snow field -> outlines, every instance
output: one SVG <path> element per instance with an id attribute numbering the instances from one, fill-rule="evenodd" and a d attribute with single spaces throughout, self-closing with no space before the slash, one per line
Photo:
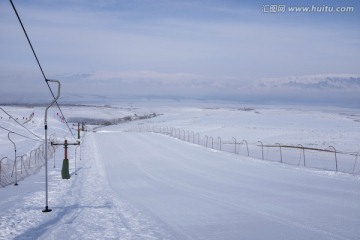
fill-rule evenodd
<path id="1" fill-rule="evenodd" d="M 70 152 L 70 171 L 72 176 L 70 180 L 62 180 L 60 173 L 61 167 L 62 151 L 57 152 L 57 168 L 49 167 L 49 208 L 54 211 L 43 214 L 45 197 L 44 188 L 44 177 L 43 173 L 29 177 L 26 181 L 20 182 L 17 188 L 10 186 L 2 190 L 2 195 L 6 200 L 0 203 L 2 211 L 0 225 L 0 239 L 126 239 L 164 239 L 168 238 L 162 232 L 158 233 L 159 226 L 153 223 L 145 216 L 115 196 L 109 188 L 101 162 L 97 160 L 97 151 L 91 136 L 85 138 L 82 148 L 89 151 L 83 150 L 82 160 L 77 159 L 78 168 L 75 172 L 74 163 L 74 152 Z"/>
<path id="2" fill-rule="evenodd" d="M 126 131 L 131 132 L 151 132 L 161 134 L 187 142 L 213 149 L 245 156 L 249 156 L 260 159 L 270 161 L 279 162 L 292 165 L 301 166 L 326 170 L 356 174 L 360 174 L 360 165 L 357 160 L 360 160 L 360 152 L 338 152 L 332 145 L 325 149 L 310 147 L 305 147 L 301 144 L 295 145 L 282 145 L 278 143 L 270 145 L 264 144 L 260 141 L 250 144 L 245 140 L 239 140 L 233 137 L 232 139 L 224 139 L 220 137 L 215 138 L 207 135 L 201 135 L 192 131 L 187 131 L 183 129 L 165 127 L 140 125 L 140 126 L 131 128 Z"/>
<path id="3" fill-rule="evenodd" d="M 67 117 L 99 118 L 110 119 L 136 114 L 157 112 L 164 115 L 155 118 L 136 121 L 114 126 L 97 128 L 96 133 L 88 132 L 82 139 L 81 151 L 82 161 L 77 154 L 77 171 L 75 167 L 74 147 L 69 149 L 71 179 L 63 180 L 60 175 L 63 153 L 61 146 L 56 152 L 56 167 L 52 168 L 53 160 L 49 162 L 49 206 L 53 211 L 46 214 L 42 213 L 45 201 L 44 170 L 21 180 L 18 187 L 8 186 L 0 189 L 0 239 L 358 239 L 359 233 L 360 198 L 359 177 L 354 175 L 317 170 L 260 160 L 207 148 L 159 134 L 126 132 L 127 129 L 143 126 L 175 127 L 215 137 L 247 139 L 250 144 L 260 140 L 266 143 L 302 144 L 321 148 L 332 144 L 340 151 L 358 151 L 360 141 L 359 111 L 346 109 L 324 110 L 257 107 L 248 111 L 235 107 L 209 107 L 149 106 L 87 107 L 73 106 L 62 109 Z M 43 108 L 25 109 L 9 106 L 11 114 L 21 116 L 35 112 L 34 124 L 30 128 L 38 134 L 43 134 Z M 55 133 L 59 141 L 72 139 L 63 123 L 56 116 L 56 110 L 49 115 L 49 133 Z M 0 131 L 0 155 L 10 155 L 14 153 L 5 132 Z M 18 137 L 19 151 L 26 153 L 37 144 L 31 141 L 26 143 Z M 2 119 L 1 124 L 20 132 L 20 128 L 10 121 Z M 295 162 L 300 162 L 297 151 Z M 319 159 L 328 157 L 321 155 Z"/>
<path id="4" fill-rule="evenodd" d="M 220 107 L 210 108 L 181 107 L 177 108 L 161 108 L 156 111 L 166 113 L 162 116 L 158 117 L 145 124 L 128 128 L 133 131 L 141 131 L 155 127 L 156 132 L 162 129 L 183 140 L 197 143 L 201 145 L 211 147 L 220 150 L 220 137 L 222 143 L 221 150 L 229 152 L 235 152 L 234 143 L 236 138 L 236 154 L 248 156 L 245 140 L 248 144 L 249 156 L 261 159 L 282 162 L 293 165 L 298 165 L 334 171 L 338 171 L 359 174 L 360 170 L 360 126 L 359 122 L 360 116 L 359 111 L 352 109 L 326 109 L 322 110 L 309 108 L 272 108 L 260 106 L 253 106 L 249 108 L 224 108 Z M 336 155 L 332 152 L 326 152 L 288 148 L 270 147 L 261 148 L 261 144 L 273 146 L 281 145 L 300 146 L 325 150 L 336 150 Z"/>
<path id="5" fill-rule="evenodd" d="M 98 132 L 95 137 L 101 155 L 104 162 L 110 186 L 121 198 L 130 202 L 165 226 L 167 231 L 172 232 L 172 239 L 262 239 L 266 238 L 273 239 L 356 239 L 359 233 L 357 226 L 360 222 L 357 217 L 360 210 L 357 200 L 360 195 L 359 180 L 350 175 L 308 170 L 270 162 L 265 162 L 208 149 L 157 134 L 120 132 L 114 128 Z M 118 151 L 120 155 L 113 153 Z"/>

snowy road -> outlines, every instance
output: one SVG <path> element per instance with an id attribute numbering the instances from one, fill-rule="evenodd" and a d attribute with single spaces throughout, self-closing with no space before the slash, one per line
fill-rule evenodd
<path id="1" fill-rule="evenodd" d="M 120 199 L 124 199 L 158 225 L 158 231 L 163 231 L 163 236 L 169 236 L 173 239 L 357 239 L 360 234 L 360 189 L 359 180 L 348 174 L 338 174 L 307 169 L 250 159 L 207 149 L 160 135 L 148 133 L 130 133 L 118 131 L 100 131 L 94 135 L 99 159 L 103 164 L 110 187 Z"/>

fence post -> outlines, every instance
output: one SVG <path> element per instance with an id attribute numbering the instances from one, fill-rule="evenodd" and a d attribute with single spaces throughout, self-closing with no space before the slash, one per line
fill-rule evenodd
<path id="1" fill-rule="evenodd" d="M 206 148 L 208 144 L 208 137 L 209 136 L 205 135 L 206 139 Z"/>
<path id="2" fill-rule="evenodd" d="M 20 157 L 21 164 L 20 162 L 21 168 L 21 174 L 23 174 L 22 171 L 24 170 L 22 170 L 24 167 L 25 174 L 28 174 L 26 167 L 24 163 L 24 158 L 26 162 L 27 155 L 25 154 L 21 156 L 18 156 L 19 159 Z"/>
<path id="3" fill-rule="evenodd" d="M 264 160 L 263 146 L 263 143 L 261 141 L 257 141 L 261 144 L 262 150 L 262 160 Z"/>
<path id="4" fill-rule="evenodd" d="M 0 182 L 1 184 L 2 174 L 2 161 L 5 159 L 9 159 L 7 157 L 3 157 L 0 161 Z"/>
<path id="5" fill-rule="evenodd" d="M 200 145 L 200 134 L 199 133 L 195 134 L 198 136 L 198 145 Z"/>
<path id="6" fill-rule="evenodd" d="M 31 154 L 30 152 L 29 158 L 29 162 L 28 166 L 29 164 L 29 170 L 31 166 L 30 167 L 31 161 Z"/>
<path id="7" fill-rule="evenodd" d="M 304 167 L 306 167 L 305 158 L 305 150 L 303 146 L 304 145 L 298 144 L 298 146 L 300 146 L 302 150 L 303 154 L 303 161 Z M 301 157 L 301 153 L 300 151 L 300 155 Z M 299 163 L 300 165 L 300 161 L 299 159 Z"/>
<path id="8" fill-rule="evenodd" d="M 231 137 L 234 139 L 234 147 L 235 145 L 234 150 L 235 155 L 236 153 L 236 146 L 237 142 L 235 137 Z"/>
<path id="9" fill-rule="evenodd" d="M 247 149 L 247 155 L 249 156 L 248 142 L 245 140 L 242 141 L 245 142 Z"/>
<path id="10" fill-rule="evenodd" d="M 278 143 L 274 143 L 278 145 L 279 145 L 280 151 L 280 161 L 282 164 L 282 154 L 281 145 Z"/>
<path id="11" fill-rule="evenodd" d="M 355 172 L 356 167 L 357 163 L 357 160 L 360 153 L 360 150 L 356 155 L 355 163 L 353 169 L 353 175 Z"/>
<path id="12" fill-rule="evenodd" d="M 210 137 L 212 145 L 212 150 L 213 148 L 213 137 L 211 135 Z"/>
<path id="13" fill-rule="evenodd" d="M 222 148 L 222 144 L 221 137 L 218 137 L 219 145 L 219 149 L 221 152 Z"/>
<path id="14" fill-rule="evenodd" d="M 35 152 L 34 148 L 30 153 L 30 162 L 33 157 L 34 159 L 35 161 L 35 158 L 33 154 L 34 152 L 35 154 Z"/>
<path id="15" fill-rule="evenodd" d="M 17 156 L 17 158 L 20 158 L 20 165 L 21 169 L 20 173 L 22 176 L 23 162 L 23 156 Z"/>
<path id="16" fill-rule="evenodd" d="M 337 158 L 336 151 L 335 147 L 331 146 L 327 147 L 329 148 L 333 148 L 335 154 L 335 158 L 336 172 L 338 171 L 338 167 Z"/>
<path id="17" fill-rule="evenodd" d="M 17 164 L 16 160 L 17 156 L 16 151 L 16 147 L 15 142 L 12 141 L 10 137 L 10 133 L 14 133 L 12 132 L 8 132 L 8 139 L 13 143 L 14 147 L 15 156 L 14 161 L 14 168 L 12 169 L 15 169 L 15 184 L 13 185 L 17 186 L 18 185 L 17 180 Z"/>
<path id="18" fill-rule="evenodd" d="M 35 151 L 35 164 L 36 166 L 38 159 L 39 161 L 40 155 L 40 151 L 39 153 L 40 149 L 38 147 Z"/>

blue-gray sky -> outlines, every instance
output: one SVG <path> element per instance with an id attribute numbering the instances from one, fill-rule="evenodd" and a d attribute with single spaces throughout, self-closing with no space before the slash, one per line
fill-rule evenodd
<path id="1" fill-rule="evenodd" d="M 301 98 L 313 93 L 301 84 L 305 84 L 327 96 L 326 90 L 339 91 L 337 95 L 351 95 L 350 102 L 359 100 L 360 90 L 360 1 L 269 1 L 159 0 L 33 0 L 29 1 L 13 0 L 31 39 L 47 77 L 60 79 L 64 85 L 63 96 L 93 94 L 115 97 L 128 96 L 165 96 L 226 99 L 241 99 L 246 95 L 251 100 L 251 94 L 239 94 L 251 90 L 259 98 L 285 93 L 282 100 L 291 98 L 291 91 L 302 92 Z M 37 96 L 46 91 L 46 86 L 9 1 L 1 0 L 0 5 L 0 59 L 1 101 Z M 291 12 L 291 7 L 306 7 L 313 8 L 312 12 Z M 336 12 L 338 7 L 351 7 L 350 12 Z M 267 83 L 278 82 L 276 86 Z M 316 85 L 320 81 L 326 85 Z M 345 80 L 346 85 L 338 85 Z M 292 81 L 300 84 L 287 84 Z M 340 80 L 333 84 L 334 78 Z M 284 6 L 284 11 L 279 9 Z"/>

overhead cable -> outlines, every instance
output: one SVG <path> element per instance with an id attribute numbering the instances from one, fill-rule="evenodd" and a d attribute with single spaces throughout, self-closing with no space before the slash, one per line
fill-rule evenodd
<path id="1" fill-rule="evenodd" d="M 36 141 L 43 142 L 44 142 L 44 140 L 40 140 L 29 137 L 22 134 L 20 134 L 4 127 L 0 126 L 0 128 L 6 131 L 22 137 Z"/>
<path id="2" fill-rule="evenodd" d="M 37 135 L 30 130 L 22 124 L 19 122 L 12 116 L 1 107 L 0 106 L 0 110 L 1 110 L 8 116 L 18 124 L 34 136 L 41 140 L 43 139 Z"/>
<path id="3" fill-rule="evenodd" d="M 54 99 L 55 99 L 55 95 L 54 94 L 49 84 L 49 80 L 47 79 L 39 60 L 36 54 L 29 37 L 24 26 L 16 9 L 14 4 L 13 4 L 12 0 L 9 0 L 17 17 L 20 24 L 26 37 L 35 58 L 42 74 L 45 81 Z M 73 138 L 76 140 L 76 139 L 61 109 L 57 101 L 55 100 L 55 102 L 70 132 Z"/>

